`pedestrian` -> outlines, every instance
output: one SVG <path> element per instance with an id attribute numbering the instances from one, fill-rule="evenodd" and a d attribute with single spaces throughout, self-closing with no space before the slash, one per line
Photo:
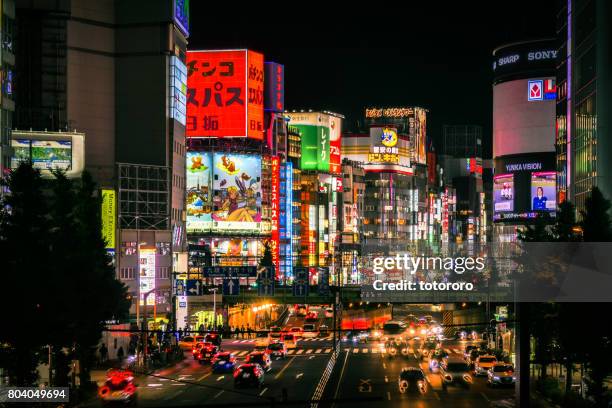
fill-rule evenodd
<path id="1" fill-rule="evenodd" d="M 105 363 L 107 361 L 108 351 L 108 350 L 105 344 L 103 343 L 100 347 L 99 351 L 100 355 L 100 359 L 101 363 Z"/>
<path id="2" fill-rule="evenodd" d="M 245 328 L 243 324 L 241 327 L 240 333 L 241 331 L 241 338 L 244 338 L 245 336 Z"/>
<path id="3" fill-rule="evenodd" d="M 247 323 L 247 338 L 250 339 L 251 337 L 251 329 L 250 324 Z"/>
<path id="4" fill-rule="evenodd" d="M 123 361 L 124 355 L 124 351 L 122 346 L 121 345 L 117 351 L 117 357 L 120 363 Z"/>
<path id="5" fill-rule="evenodd" d="M 198 330 L 199 334 L 202 335 L 203 335 L 203 334 L 205 330 L 205 328 L 204 324 L 200 324 Z"/>

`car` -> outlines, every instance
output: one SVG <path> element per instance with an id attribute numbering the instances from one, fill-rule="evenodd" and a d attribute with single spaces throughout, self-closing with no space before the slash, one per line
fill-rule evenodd
<path id="1" fill-rule="evenodd" d="M 478 376 L 483 375 L 487 375 L 487 371 L 494 366 L 497 362 L 497 358 L 492 355 L 480 355 L 476 360 L 474 364 L 474 375 Z"/>
<path id="2" fill-rule="evenodd" d="M 220 349 L 222 349 L 222 338 L 220 334 L 216 333 L 207 333 L 204 338 L 204 342 L 206 342 L 211 343 L 215 345 Z"/>
<path id="3" fill-rule="evenodd" d="M 192 355 L 194 359 L 197 359 L 197 355 L 198 355 L 200 350 L 204 345 L 206 343 L 202 342 L 197 342 L 192 349 Z"/>
<path id="4" fill-rule="evenodd" d="M 264 371 L 258 364 L 254 364 L 246 363 L 247 364 L 242 364 L 235 369 L 233 374 L 234 382 L 234 387 L 238 388 L 242 386 L 251 386 L 262 387 L 264 383 L 264 379 L 265 375 Z"/>
<path id="5" fill-rule="evenodd" d="M 391 340 L 387 340 L 384 344 L 383 353 L 390 358 L 392 358 L 398 355 L 408 356 L 410 350 L 408 346 L 408 343 L 404 341 L 398 337 Z"/>
<path id="6" fill-rule="evenodd" d="M 314 338 L 318 336 L 318 333 L 314 324 L 304 324 L 302 333 L 302 337 L 305 338 Z"/>
<path id="7" fill-rule="evenodd" d="M 285 359 L 287 355 L 287 351 L 288 351 L 286 346 L 285 343 L 281 342 L 275 342 L 269 344 L 266 349 L 266 353 L 271 356 L 269 357 L 276 358 L 280 358 Z"/>
<path id="8" fill-rule="evenodd" d="M 184 336 L 179 340 L 178 345 L 183 349 L 188 350 L 192 350 L 195 345 L 199 342 L 203 342 L 204 338 L 203 336 L 198 336 L 198 340 L 197 341 L 195 336 Z"/>
<path id="9" fill-rule="evenodd" d="M 433 316 L 430 315 L 426 315 L 422 317 L 425 319 L 427 323 L 431 323 L 433 320 Z"/>
<path id="10" fill-rule="evenodd" d="M 277 326 L 271 326 L 268 334 L 269 342 L 278 341 L 280 340 L 283 333 L 281 327 Z"/>
<path id="11" fill-rule="evenodd" d="M 291 327 L 288 331 L 288 333 L 292 334 L 297 338 L 301 338 L 303 333 L 303 329 L 300 327 Z"/>
<path id="12" fill-rule="evenodd" d="M 320 325 L 319 328 L 319 337 L 324 338 L 328 337 L 329 335 L 329 329 L 327 325 Z"/>
<path id="13" fill-rule="evenodd" d="M 296 306 L 296 315 L 299 317 L 303 317 L 307 315 L 307 309 L 306 305 L 300 304 Z"/>
<path id="14" fill-rule="evenodd" d="M 333 314 L 334 312 L 333 308 L 329 307 L 327 308 L 325 308 L 325 318 L 333 318 Z"/>
<path id="15" fill-rule="evenodd" d="M 510 385 L 514 385 L 516 381 L 515 373 L 514 368 L 511 364 L 505 363 L 496 363 L 488 370 L 487 375 L 487 384 L 492 387 L 497 386 Z"/>
<path id="16" fill-rule="evenodd" d="M 271 338 L 270 337 L 270 333 L 266 331 L 259 331 L 256 333 L 255 342 L 255 347 L 267 347 L 270 342 Z M 279 337 L 280 339 L 280 334 Z"/>
<path id="17" fill-rule="evenodd" d="M 439 343 L 435 342 L 426 342 L 421 345 L 421 346 L 419 350 L 419 356 L 421 360 L 423 360 L 430 357 L 430 356 L 434 351 L 438 349 L 439 345 Z"/>
<path id="18" fill-rule="evenodd" d="M 306 315 L 305 317 L 305 321 L 308 322 L 313 323 L 311 322 L 316 322 L 318 317 L 318 313 L 313 311 L 309 311 Z"/>
<path id="19" fill-rule="evenodd" d="M 440 365 L 439 371 L 442 382 L 443 389 L 446 389 L 450 385 L 462 385 L 467 388 L 472 384 L 473 380 L 470 374 L 470 369 L 468 364 L 462 359 L 448 359 Z"/>
<path id="20" fill-rule="evenodd" d="M 469 359 L 472 352 L 472 351 L 477 350 L 478 350 L 478 346 L 472 345 L 467 345 L 464 350 L 464 357 L 467 361 Z"/>
<path id="21" fill-rule="evenodd" d="M 398 381 L 398 385 L 400 393 L 404 393 L 412 391 L 419 392 L 422 394 L 426 393 L 428 389 L 428 382 L 427 378 L 421 369 L 416 367 L 410 367 L 406 368 L 403 368 L 399 375 Z"/>
<path id="22" fill-rule="evenodd" d="M 430 356 L 429 361 L 429 368 L 430 372 L 434 373 L 438 373 L 441 365 L 445 363 L 448 358 L 448 353 L 440 348 L 433 352 Z"/>
<path id="23" fill-rule="evenodd" d="M 343 342 L 348 343 L 356 344 L 359 343 L 367 343 L 369 335 L 370 334 L 366 331 L 348 331 L 341 338 Z"/>
<path id="24" fill-rule="evenodd" d="M 281 341 L 284 343 L 288 350 L 289 349 L 295 349 L 297 345 L 297 339 L 294 334 L 286 333 L 288 334 L 284 334 L 281 338 Z"/>
<path id="25" fill-rule="evenodd" d="M 210 343 L 204 343 L 204 344 L 196 355 L 196 359 L 202 364 L 206 363 L 210 363 L 218 351 L 218 347 Z"/>
<path id="26" fill-rule="evenodd" d="M 213 357 L 212 362 L 212 373 L 218 373 L 233 372 L 237 362 L 236 358 L 234 354 L 229 352 L 219 352 Z"/>
<path id="27" fill-rule="evenodd" d="M 247 355 L 245 362 L 253 364 L 257 364 L 263 369 L 267 372 L 271 370 L 272 366 L 271 360 L 269 355 L 265 352 L 258 351 L 254 351 Z"/>
<path id="28" fill-rule="evenodd" d="M 103 385 L 98 388 L 98 395 L 104 405 L 110 404 L 137 405 L 137 385 L 132 371 L 121 369 L 111 369 L 107 371 L 105 381 Z"/>

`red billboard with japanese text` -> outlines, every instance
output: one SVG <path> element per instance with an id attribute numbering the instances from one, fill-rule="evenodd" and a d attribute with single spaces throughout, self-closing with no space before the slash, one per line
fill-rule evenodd
<path id="1" fill-rule="evenodd" d="M 187 53 L 188 84 L 187 95 L 187 116 L 186 133 L 187 137 L 246 137 L 263 140 L 264 131 L 263 112 L 264 77 L 264 58 L 262 54 L 246 50 L 227 50 L 223 51 L 191 51 Z"/>

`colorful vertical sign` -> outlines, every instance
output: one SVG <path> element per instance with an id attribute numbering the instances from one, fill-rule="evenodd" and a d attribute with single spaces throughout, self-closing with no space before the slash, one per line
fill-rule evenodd
<path id="1" fill-rule="evenodd" d="M 272 62 L 265 62 L 265 89 L 264 102 L 265 110 L 275 112 L 283 112 L 284 110 L 285 84 L 284 86 L 284 66 L 280 64 Z"/>
<path id="2" fill-rule="evenodd" d="M 263 141 L 264 134 L 263 111 L 264 88 L 263 55 L 252 51 L 244 50 L 229 50 L 225 51 L 188 51 L 187 56 L 187 114 L 186 137 L 215 137 L 219 138 L 230 137 L 247 137 Z"/>
<path id="3" fill-rule="evenodd" d="M 156 267 L 156 248 L 139 247 L 139 282 L 140 304 L 144 306 L 144 298 L 147 293 L 151 292 L 147 298 L 147 305 L 151 306 L 155 305 L 155 294 L 154 290 L 156 287 L 155 275 Z"/>
<path id="4" fill-rule="evenodd" d="M 187 67 L 178 57 L 172 56 L 170 60 L 170 107 L 170 117 L 176 120 L 184 126 L 186 125 L 187 80 Z"/>
<path id="5" fill-rule="evenodd" d="M 190 18 L 189 11 L 190 9 L 189 4 L 190 0 L 174 0 L 174 21 L 175 23 L 187 38 L 189 35 L 189 28 Z"/>
<path id="6" fill-rule="evenodd" d="M 330 173 L 335 174 L 342 174 L 341 163 L 341 147 L 342 143 L 341 139 L 342 129 L 342 119 L 335 117 L 331 116 L 329 119 L 330 142 L 329 151 L 330 151 L 329 168 Z"/>
<path id="7" fill-rule="evenodd" d="M 278 275 L 280 275 L 279 255 L 280 255 L 279 223 L 280 215 L 280 158 L 274 155 L 271 159 L 271 236 L 271 244 L 272 256 Z"/>
<path id="8" fill-rule="evenodd" d="M 102 236 L 105 241 L 105 249 L 114 249 L 116 245 L 115 239 L 116 223 L 116 192 L 111 189 L 103 189 L 101 193 L 102 195 L 102 206 L 101 210 L 102 226 Z"/>

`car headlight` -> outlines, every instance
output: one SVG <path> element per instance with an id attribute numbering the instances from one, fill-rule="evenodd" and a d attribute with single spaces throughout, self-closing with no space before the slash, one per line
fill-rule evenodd
<path id="1" fill-rule="evenodd" d="M 495 376 L 492 378 L 496 381 L 499 381 L 500 379 L 500 377 L 496 376 Z"/>

